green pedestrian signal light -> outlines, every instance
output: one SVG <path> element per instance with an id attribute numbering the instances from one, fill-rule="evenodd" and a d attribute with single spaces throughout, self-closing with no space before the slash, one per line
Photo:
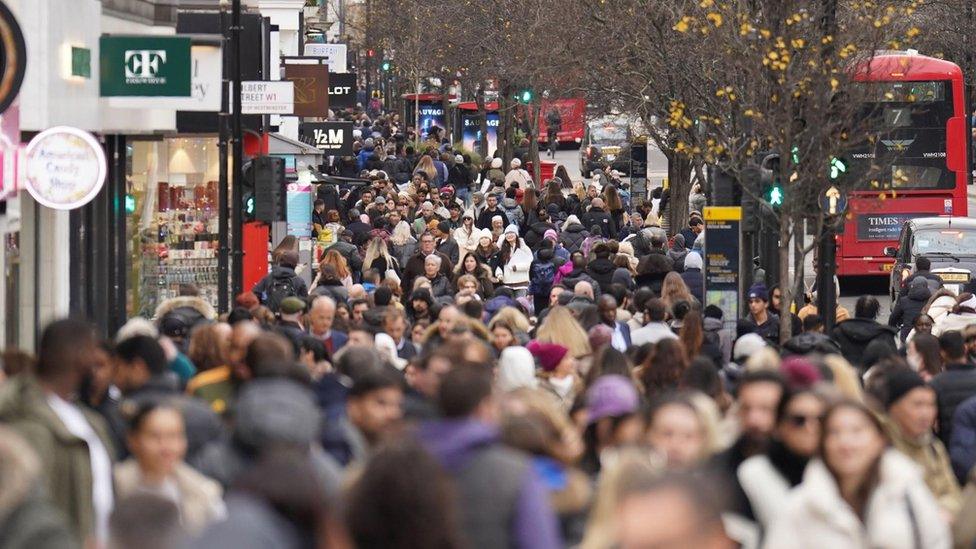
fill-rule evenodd
<path id="1" fill-rule="evenodd" d="M 519 92 L 516 99 L 520 102 L 528 104 L 533 100 L 534 94 L 532 90 L 528 89 L 524 89 Z"/>
<path id="2" fill-rule="evenodd" d="M 847 173 L 848 169 L 847 163 L 843 160 L 833 156 L 830 161 L 829 170 L 829 177 L 832 181 L 838 179 Z"/>
<path id="3" fill-rule="evenodd" d="M 784 198 L 784 195 L 782 187 L 778 185 L 770 187 L 768 201 L 770 205 L 775 207 L 782 206 Z"/>
<path id="4" fill-rule="evenodd" d="M 244 213 L 248 216 L 253 216 L 255 207 L 255 201 L 254 196 L 249 196 L 245 198 L 244 205 Z"/>
<path id="5" fill-rule="evenodd" d="M 391 62 L 389 61 L 383 61 L 381 65 L 381 70 L 385 72 L 387 72 L 391 70 L 392 66 Z"/>
<path id="6" fill-rule="evenodd" d="M 130 194 L 126 194 L 124 198 L 124 207 L 126 214 L 130 215 L 134 213 L 136 209 L 136 199 L 134 195 Z"/>

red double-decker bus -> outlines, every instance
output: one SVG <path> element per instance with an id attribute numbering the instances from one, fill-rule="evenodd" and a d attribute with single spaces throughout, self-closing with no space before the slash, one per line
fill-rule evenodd
<path id="1" fill-rule="evenodd" d="M 875 56 L 860 66 L 855 78 L 869 88 L 863 112 L 877 132 L 875 143 L 851 152 L 846 162 L 847 176 L 857 183 L 849 195 L 848 212 L 843 235 L 838 236 L 837 259 L 839 276 L 887 276 L 894 261 L 884 255 L 884 247 L 896 245 L 900 230 L 907 220 L 918 217 L 939 216 L 967 216 L 968 146 L 969 135 L 962 72 L 958 66 L 950 62 L 907 52 Z"/>

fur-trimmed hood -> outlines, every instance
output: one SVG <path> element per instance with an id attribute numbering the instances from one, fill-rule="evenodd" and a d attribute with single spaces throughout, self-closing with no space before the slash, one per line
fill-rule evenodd
<path id="1" fill-rule="evenodd" d="M 154 316 L 157 320 L 166 314 L 178 308 L 190 308 L 195 310 L 208 320 L 214 320 L 218 317 L 216 311 L 211 304 L 202 298 L 197 296 L 180 296 L 172 298 L 166 299 L 157 306 Z"/>

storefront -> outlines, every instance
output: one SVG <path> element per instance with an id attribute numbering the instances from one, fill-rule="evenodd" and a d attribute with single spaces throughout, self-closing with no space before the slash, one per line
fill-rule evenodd
<path id="1" fill-rule="evenodd" d="M 219 154 L 216 137 L 188 136 L 149 140 L 132 139 L 127 143 L 125 176 L 126 186 L 125 200 L 127 252 L 126 259 L 126 310 L 128 317 L 139 315 L 152 318 L 159 303 L 179 294 L 181 285 L 191 284 L 196 286 L 201 296 L 216 307 L 218 302 L 218 225 Z"/>

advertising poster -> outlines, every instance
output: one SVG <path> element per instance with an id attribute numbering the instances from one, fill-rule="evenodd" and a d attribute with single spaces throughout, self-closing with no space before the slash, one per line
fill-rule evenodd
<path id="1" fill-rule="evenodd" d="M 424 102 L 419 102 L 419 130 L 422 138 L 427 139 L 430 128 L 434 126 L 441 128 L 445 128 L 445 113 L 443 107 L 440 103 Z"/>
<path id="2" fill-rule="evenodd" d="M 737 319 L 740 315 L 739 299 L 740 237 L 741 207 L 705 207 L 705 305 L 716 305 L 724 311 L 724 328 L 734 340 Z"/>
<path id="3" fill-rule="evenodd" d="M 481 132 L 480 117 L 476 114 L 464 114 L 462 117 L 462 143 L 464 147 L 469 150 L 476 150 L 481 140 Z M 493 155 L 497 147 L 498 136 L 499 116 L 497 112 L 489 112 L 487 115 L 488 137 L 488 147 L 487 156 Z"/>

